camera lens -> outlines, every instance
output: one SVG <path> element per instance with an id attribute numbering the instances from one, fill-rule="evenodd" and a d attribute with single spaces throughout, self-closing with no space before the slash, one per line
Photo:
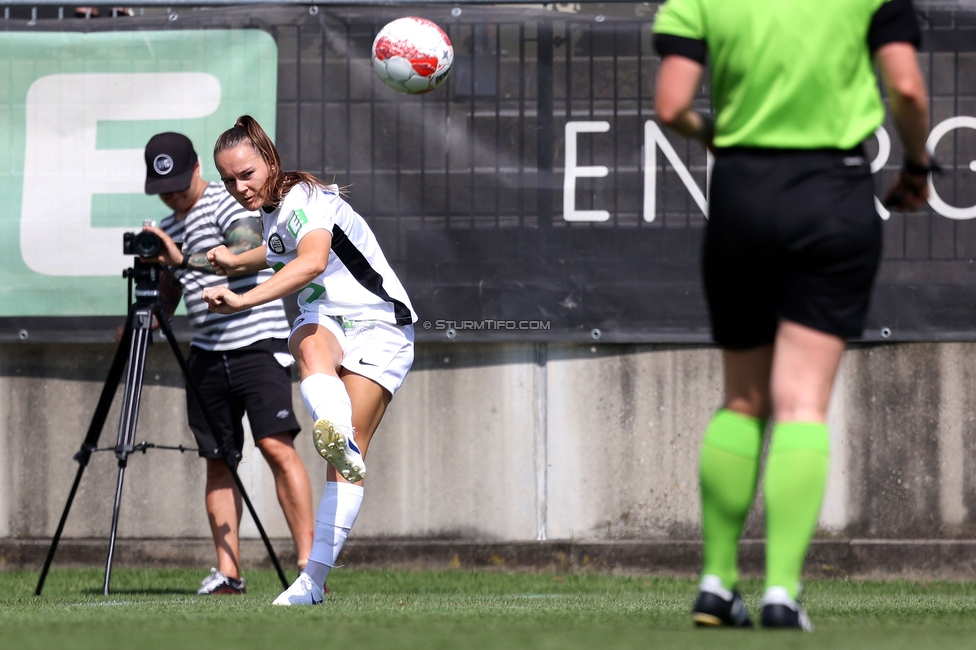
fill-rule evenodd
<path id="1" fill-rule="evenodd" d="M 144 231 L 137 234 L 134 240 L 134 249 L 136 254 L 141 257 L 152 257 L 157 255 L 162 247 L 162 243 L 159 237 L 153 233 Z"/>
<path id="2" fill-rule="evenodd" d="M 162 241 L 157 235 L 151 232 L 143 231 L 136 234 L 134 241 L 134 253 L 141 257 L 154 257 L 159 254 L 162 247 Z"/>
<path id="3" fill-rule="evenodd" d="M 141 231 L 137 233 L 128 232 L 123 234 L 123 253 L 127 255 L 135 255 L 141 257 L 154 257 L 158 255 L 163 246 L 163 242 L 156 234 L 146 231 Z"/>

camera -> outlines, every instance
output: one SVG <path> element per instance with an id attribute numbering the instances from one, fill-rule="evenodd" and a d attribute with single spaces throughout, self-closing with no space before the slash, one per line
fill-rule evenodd
<path id="1" fill-rule="evenodd" d="M 152 232 L 146 231 L 140 231 L 138 232 L 127 232 L 123 234 L 123 254 L 128 255 L 133 255 L 141 257 L 156 257 L 163 248 L 163 242 L 161 238 Z M 151 221 L 145 221 L 143 226 L 155 226 L 155 222 Z"/>

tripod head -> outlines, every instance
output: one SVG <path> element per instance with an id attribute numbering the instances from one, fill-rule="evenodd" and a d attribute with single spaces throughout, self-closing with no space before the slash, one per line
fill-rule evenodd
<path id="1" fill-rule="evenodd" d="M 132 305 L 132 288 L 135 283 L 135 304 L 139 306 L 150 306 L 157 302 L 159 295 L 158 287 L 160 275 L 162 271 L 162 265 L 155 263 L 144 263 L 137 256 L 133 261 L 133 266 L 123 271 L 122 275 L 129 280 L 129 304 Z"/>
<path id="2" fill-rule="evenodd" d="M 133 259 L 133 267 L 124 270 L 122 275 L 129 280 L 129 293 L 128 302 L 131 309 L 133 304 L 132 297 L 132 284 L 136 285 L 135 294 L 137 306 L 149 306 L 155 304 L 159 296 L 158 285 L 162 266 L 158 263 L 147 263 L 142 261 L 143 258 L 155 258 L 163 247 L 163 240 L 151 230 L 144 230 L 139 232 L 129 232 L 123 233 L 123 253 L 127 255 L 137 255 Z M 150 220 L 143 220 L 143 228 L 155 226 L 157 222 Z"/>

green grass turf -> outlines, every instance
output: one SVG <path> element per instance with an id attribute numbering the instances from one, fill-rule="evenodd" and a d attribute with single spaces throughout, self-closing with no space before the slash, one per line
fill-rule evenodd
<path id="1" fill-rule="evenodd" d="M 786 632 L 694 629 L 687 614 L 696 590 L 694 580 L 664 578 L 449 571 L 336 570 L 330 578 L 331 595 L 322 607 L 272 608 L 269 603 L 281 589 L 273 571 L 249 571 L 246 575 L 249 591 L 245 597 L 199 597 L 193 592 L 204 571 L 117 569 L 113 574 L 113 595 L 101 596 L 102 572 L 96 569 L 54 569 L 40 598 L 33 597 L 37 572 L 0 572 L 0 648 L 40 648 L 61 650 L 116 648 L 242 649 L 262 648 L 362 650 L 372 648 L 541 648 L 561 650 L 580 648 L 697 648 L 712 650 L 743 648 L 899 648 L 976 648 L 976 582 L 937 582 L 816 580 L 808 583 L 804 602 L 818 630 L 813 634 Z M 747 582 L 742 585 L 750 611 L 756 616 L 761 583 Z"/>

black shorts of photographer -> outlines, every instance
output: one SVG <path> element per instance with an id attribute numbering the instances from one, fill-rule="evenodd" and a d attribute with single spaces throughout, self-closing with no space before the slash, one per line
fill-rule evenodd
<path id="1" fill-rule="evenodd" d="M 265 339 L 240 349 L 223 351 L 208 351 L 192 346 L 188 360 L 189 374 L 199 389 L 204 405 L 217 428 L 217 432 L 211 432 L 200 409 L 191 393 L 187 391 L 187 409 L 189 424 L 197 443 L 200 457 L 211 459 L 222 459 L 222 450 L 233 451 L 233 460 L 239 460 L 244 444 L 243 415 L 247 415 L 254 441 L 287 432 L 294 439 L 301 429 L 292 409 L 291 371 L 279 363 L 274 354 L 288 354 L 286 341 L 281 339 Z"/>

